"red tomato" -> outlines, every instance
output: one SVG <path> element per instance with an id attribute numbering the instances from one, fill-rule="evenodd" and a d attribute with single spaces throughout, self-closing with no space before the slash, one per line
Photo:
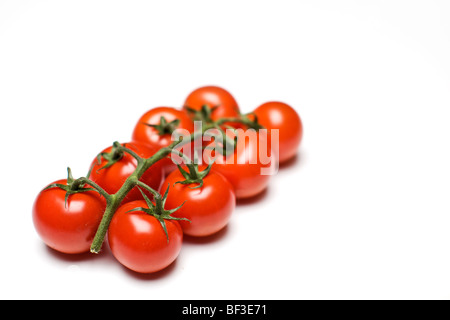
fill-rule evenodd
<path id="1" fill-rule="evenodd" d="M 207 162 L 208 157 L 212 159 L 217 156 L 212 169 L 220 173 L 233 185 L 235 193 L 237 199 L 252 197 L 263 191 L 269 183 L 270 175 L 274 173 L 273 169 L 276 164 L 271 152 L 271 149 L 266 136 L 252 129 L 247 130 L 239 129 L 234 134 L 231 130 L 227 130 L 227 135 L 232 138 L 237 137 L 237 144 L 235 149 L 227 156 L 220 154 L 213 149 L 210 156 L 208 156 L 208 149 L 205 149 L 203 160 Z M 217 143 L 213 141 L 208 147 L 217 148 Z"/>
<path id="2" fill-rule="evenodd" d="M 183 129 L 191 133 L 194 131 L 194 124 L 187 114 L 180 110 L 169 107 L 158 107 L 148 111 L 140 118 L 135 127 L 132 136 L 132 140 L 143 143 L 157 149 L 160 149 L 169 145 L 173 142 L 172 138 L 172 134 L 170 131 L 179 129 Z M 167 174 L 174 170 L 176 166 L 170 158 L 170 156 L 166 159 L 161 160 Z M 158 128 L 152 127 L 152 125 L 161 125 L 161 118 L 163 116 L 168 125 Z M 177 120 L 178 123 L 173 123 Z"/>
<path id="3" fill-rule="evenodd" d="M 108 164 L 108 161 L 101 157 L 101 161 L 99 164 L 97 158 L 93 160 L 92 165 L 93 167 L 88 178 L 95 182 L 104 189 L 107 193 L 112 194 L 116 193 L 122 186 L 127 178 L 135 171 L 137 164 L 137 160 L 128 153 L 124 152 L 123 157 L 111 166 L 106 168 L 101 168 Z M 144 174 L 140 180 L 148 185 L 155 190 L 159 190 L 164 174 L 162 165 L 160 161 L 158 161 L 148 170 Z M 147 146 L 136 142 L 131 143 L 126 143 L 125 146 L 135 152 L 140 156 L 144 158 L 150 158 L 156 151 Z M 127 195 L 124 199 L 123 203 L 131 201 L 143 199 L 139 189 L 135 186 Z M 109 153 L 112 151 L 113 147 L 108 147 L 101 153 Z M 153 197 L 148 193 L 149 198 Z"/>
<path id="4" fill-rule="evenodd" d="M 295 110 L 287 104 L 280 102 L 267 102 L 255 109 L 254 113 L 257 117 L 257 122 L 269 130 L 275 129 L 279 129 L 279 162 L 281 163 L 286 161 L 295 156 L 302 139 L 303 132 L 303 128 L 301 120 L 299 116 Z"/>
<path id="5" fill-rule="evenodd" d="M 183 108 L 188 114 L 192 116 L 192 113 L 188 111 L 188 108 L 200 111 L 205 104 L 210 108 L 215 108 L 210 115 L 211 120 L 215 121 L 225 117 L 240 117 L 240 111 L 237 103 L 233 96 L 229 92 L 222 88 L 214 86 L 206 86 L 197 89 L 190 93 L 186 99 Z"/>
<path id="6" fill-rule="evenodd" d="M 106 207 L 106 201 L 97 191 L 88 191 L 72 194 L 67 199 L 67 203 L 65 204 L 66 191 L 57 187 L 43 190 L 36 198 L 33 208 L 33 219 L 34 225 L 39 235 L 46 245 L 60 252 L 74 254 L 88 252 Z M 67 185 L 67 178 L 54 183 Z"/>
<path id="7" fill-rule="evenodd" d="M 170 265 L 177 257 L 181 249 L 183 235 L 182 230 L 178 222 L 174 220 L 165 220 L 168 235 L 168 239 L 160 222 L 153 216 L 142 211 L 127 212 L 133 209 L 140 207 L 145 208 L 149 208 L 144 200 L 130 202 L 123 205 L 117 210 L 110 224 L 108 231 L 108 242 L 115 258 L 126 267 L 136 272 L 143 273 L 151 273 L 159 271 Z"/>
<path id="8" fill-rule="evenodd" d="M 183 185 L 176 182 L 185 180 L 180 171 L 176 170 L 169 175 L 164 182 L 160 193 L 164 194 L 169 184 L 170 188 L 166 202 L 166 206 L 170 208 L 176 208 L 185 202 L 182 207 L 172 214 L 173 217 L 186 218 L 191 221 L 179 221 L 184 233 L 191 236 L 207 236 L 217 232 L 227 225 L 235 206 L 235 197 L 233 187 L 227 179 L 217 172 L 210 171 L 203 181 L 202 187 L 193 189 L 199 184 L 191 184 Z"/>

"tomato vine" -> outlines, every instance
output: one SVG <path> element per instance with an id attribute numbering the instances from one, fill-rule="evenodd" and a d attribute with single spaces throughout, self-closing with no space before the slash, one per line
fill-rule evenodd
<path id="1" fill-rule="evenodd" d="M 295 155 L 302 136 L 302 124 L 295 110 L 283 103 L 269 102 L 246 114 L 241 113 L 234 98 L 224 89 L 217 87 L 203 87 L 191 92 L 181 110 L 168 107 L 159 107 L 150 110 L 140 118 L 134 130 L 132 142 L 123 144 L 116 141 L 110 147 L 99 153 L 92 163 L 88 175 L 75 180 L 69 167 L 67 178 L 50 184 L 38 195 L 33 208 L 33 219 L 38 232 L 46 244 L 59 251 L 67 253 L 100 252 L 107 232 L 112 253 L 123 265 L 138 272 L 155 272 L 169 265 L 178 255 L 184 233 L 190 236 L 209 236 L 225 227 L 236 205 L 236 199 L 251 197 L 259 193 L 267 187 L 269 179 L 266 169 Z M 278 154 L 278 141 L 269 140 L 266 129 L 277 130 L 271 137 L 282 137 Z M 136 232 L 135 223 L 140 224 L 144 233 Z M 172 162 L 175 158 L 181 159 L 175 166 Z M 185 154 L 194 147 L 194 154 Z M 258 139 L 246 143 L 252 136 Z M 207 165 L 200 165 L 206 157 Z M 77 198 L 72 207 L 70 200 Z M 160 185 L 165 177 L 165 185 Z"/>

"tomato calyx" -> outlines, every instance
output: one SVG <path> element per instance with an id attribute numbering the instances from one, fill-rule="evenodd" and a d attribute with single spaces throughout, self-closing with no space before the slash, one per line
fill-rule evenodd
<path id="1" fill-rule="evenodd" d="M 110 152 L 101 152 L 101 153 L 97 155 L 97 162 L 99 166 L 102 162 L 102 157 L 105 161 L 106 159 L 106 164 L 97 170 L 97 172 L 110 167 L 121 160 L 123 157 L 125 152 L 129 154 L 135 158 L 138 162 L 139 163 L 143 161 L 143 159 L 133 151 L 131 149 L 127 148 L 125 143 L 121 145 L 118 141 L 114 142 L 112 148 Z"/>
<path id="2" fill-rule="evenodd" d="M 180 172 L 185 179 L 185 180 L 181 181 L 177 181 L 175 184 L 181 184 L 185 185 L 194 184 L 198 184 L 197 186 L 191 187 L 189 188 L 192 189 L 197 189 L 202 187 L 204 182 L 203 181 L 203 180 L 209 173 L 214 162 L 211 160 L 209 164 L 203 171 L 199 171 L 198 165 L 194 163 L 185 164 L 188 169 L 188 172 L 185 170 L 179 165 L 177 165 L 178 168 Z"/>
<path id="3" fill-rule="evenodd" d="M 172 121 L 168 122 L 164 116 L 162 116 L 161 115 L 159 124 L 151 124 L 144 122 L 140 122 L 145 125 L 153 128 L 157 130 L 157 131 L 160 136 L 167 134 L 172 134 L 178 127 L 180 123 L 180 119 L 176 119 Z"/>
<path id="4" fill-rule="evenodd" d="M 106 164 L 97 170 L 97 172 L 99 171 L 110 167 L 119 161 L 123 158 L 124 152 L 120 147 L 120 143 L 118 146 L 115 141 L 114 143 L 111 152 L 103 152 L 99 154 L 98 153 L 97 159 L 98 165 L 100 165 L 102 161 L 102 157 L 105 161 L 106 159 Z"/>
<path id="5" fill-rule="evenodd" d="M 79 193 L 90 191 L 99 191 L 94 188 L 90 187 L 85 187 L 86 184 L 83 179 L 74 179 L 70 168 L 68 166 L 67 170 L 68 174 L 67 179 L 67 184 L 63 184 L 57 183 L 51 184 L 42 190 L 41 192 L 45 191 L 52 188 L 59 188 L 65 191 L 66 192 L 65 197 L 65 208 L 67 208 L 67 203 L 69 196 L 74 194 Z"/>
<path id="6" fill-rule="evenodd" d="M 209 105 L 205 104 L 198 110 L 192 108 L 188 106 L 184 106 L 184 108 L 189 114 L 193 121 L 201 121 L 204 123 L 209 124 L 214 122 L 211 117 L 211 115 L 219 106 L 210 107 Z"/>
<path id="7" fill-rule="evenodd" d="M 126 212 L 127 213 L 138 211 L 141 211 L 152 216 L 158 220 L 162 227 L 165 233 L 168 243 L 169 241 L 169 237 L 166 225 L 165 220 L 182 220 L 192 222 L 188 219 L 184 218 L 181 218 L 170 216 L 175 212 L 183 206 L 185 202 L 184 202 L 179 206 L 173 209 L 167 210 L 164 208 L 165 204 L 168 194 L 170 186 L 169 185 L 167 189 L 163 196 L 142 182 L 138 181 L 138 188 L 142 195 L 148 207 L 149 208 L 139 207 L 135 208 Z M 139 186 L 144 188 L 152 193 L 154 197 L 154 204 L 141 189 Z"/>

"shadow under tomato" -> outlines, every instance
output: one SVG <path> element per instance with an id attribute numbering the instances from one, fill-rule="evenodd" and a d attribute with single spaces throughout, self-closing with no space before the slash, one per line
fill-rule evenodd
<path id="1" fill-rule="evenodd" d="M 122 265 L 122 268 L 127 275 L 131 277 L 139 280 L 148 281 L 153 281 L 161 279 L 167 276 L 173 272 L 176 269 L 177 259 L 173 262 L 167 267 L 159 271 L 158 272 L 145 274 L 146 273 L 139 273 L 131 270 Z"/>
<path id="2" fill-rule="evenodd" d="M 302 150 L 300 150 L 296 155 L 285 162 L 280 164 L 279 163 L 279 168 L 278 173 L 284 174 L 285 173 L 289 173 L 292 171 L 298 171 L 305 163 L 306 157 L 307 159 L 307 154 Z"/>
<path id="3" fill-rule="evenodd" d="M 185 235 L 183 237 L 183 242 L 189 244 L 202 245 L 217 242 L 224 238 L 229 231 L 229 225 L 227 225 L 219 231 L 211 235 L 203 237 L 197 237 Z"/>
<path id="4" fill-rule="evenodd" d="M 279 170 L 283 170 L 291 168 L 296 166 L 300 164 L 302 157 L 302 156 L 300 152 L 295 155 L 295 156 L 280 164 L 279 165 Z"/>
<path id="5" fill-rule="evenodd" d="M 110 251 L 108 246 L 104 244 L 99 254 L 96 254 L 88 252 L 76 254 L 68 254 L 60 252 L 47 246 L 44 244 L 46 251 L 51 257 L 68 263 L 72 263 L 88 261 L 94 259 L 102 260 L 107 261 L 107 260 L 111 261 L 115 261 L 115 259 Z"/>
<path id="6" fill-rule="evenodd" d="M 269 190 L 268 190 L 270 186 L 267 186 L 263 191 L 252 197 L 241 199 L 237 199 L 236 201 L 236 205 L 238 206 L 247 205 L 251 205 L 262 201 L 268 196 L 269 192 Z"/>

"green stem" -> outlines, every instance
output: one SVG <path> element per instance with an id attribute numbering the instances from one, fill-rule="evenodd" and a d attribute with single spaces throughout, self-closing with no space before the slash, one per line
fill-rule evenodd
<path id="1" fill-rule="evenodd" d="M 108 229 L 110 223 L 114 214 L 118 207 L 120 203 L 117 199 L 115 195 L 112 195 L 111 198 L 113 200 L 108 203 L 105 211 L 96 233 L 93 240 L 90 250 L 93 253 L 99 253 Z"/>
<path id="2" fill-rule="evenodd" d="M 222 118 L 216 121 L 215 124 L 217 125 L 221 125 L 228 122 L 233 123 L 241 123 L 246 125 L 249 127 L 257 130 L 263 128 L 263 126 L 262 126 L 256 122 L 251 120 L 245 116 L 243 116 L 239 118 Z"/>
<path id="3" fill-rule="evenodd" d="M 109 194 L 101 187 L 96 183 L 89 179 L 85 177 L 78 178 L 75 182 L 79 181 L 79 184 L 87 184 L 94 188 L 95 189 L 106 199 L 107 203 L 111 202 L 111 200 L 112 196 Z"/>
<path id="4" fill-rule="evenodd" d="M 129 176 L 117 193 L 109 196 L 110 201 L 107 202 L 107 206 L 99 226 L 92 242 L 90 250 L 93 253 L 99 253 L 109 226 L 114 214 L 121 203 L 127 194 L 133 189 L 136 184 L 138 180 L 137 169 L 133 174 Z M 142 166 L 137 165 L 141 168 Z"/>
<path id="5" fill-rule="evenodd" d="M 141 187 L 148 191 L 152 194 L 154 198 L 156 198 L 161 195 L 155 190 L 149 186 L 144 183 L 140 181 L 137 181 L 136 185 L 139 187 Z"/>
<path id="6" fill-rule="evenodd" d="M 138 163 L 142 162 L 143 161 L 142 157 L 140 157 L 137 153 L 130 149 L 122 145 L 120 145 L 119 149 L 129 154 L 136 159 Z"/>

